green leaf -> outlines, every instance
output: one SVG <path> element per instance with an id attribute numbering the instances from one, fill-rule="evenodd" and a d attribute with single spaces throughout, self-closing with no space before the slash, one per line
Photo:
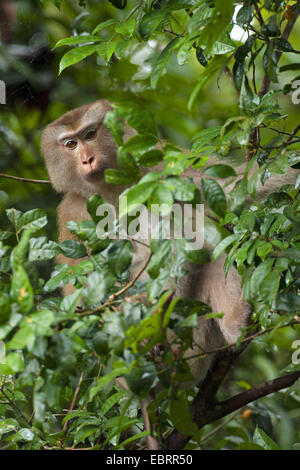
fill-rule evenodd
<path id="1" fill-rule="evenodd" d="M 275 42 L 271 41 L 267 44 L 267 46 L 266 50 L 263 56 L 263 66 L 266 74 L 267 74 L 271 81 L 276 82 L 278 81 L 277 74 L 277 60 L 276 55 L 274 49 L 274 43 Z"/>
<path id="2" fill-rule="evenodd" d="M 276 298 L 279 287 L 280 279 L 280 275 L 277 271 L 272 271 L 264 277 L 259 287 L 259 292 L 261 296 L 264 300 L 270 304 L 271 304 L 274 299 Z"/>
<path id="3" fill-rule="evenodd" d="M 18 222 L 21 216 L 22 216 L 22 212 L 14 208 L 10 208 L 12 209 L 6 209 L 5 212 L 9 220 L 14 227 L 17 227 Z"/>
<path id="4" fill-rule="evenodd" d="M 292 292 L 288 292 L 290 293 L 281 293 L 278 297 L 276 301 L 276 309 L 285 313 L 285 314 L 290 313 L 299 312 L 300 310 L 300 296 Z"/>
<path id="5" fill-rule="evenodd" d="M 182 434 L 188 436 L 192 436 L 198 433 L 198 427 L 192 419 L 187 400 L 171 400 L 170 405 L 170 417 L 172 421 L 175 428 Z"/>
<path id="6" fill-rule="evenodd" d="M 60 244 L 60 246 L 64 255 L 69 258 L 75 258 L 73 259 L 81 258 L 87 256 L 87 252 L 85 246 L 80 242 L 76 240 L 66 240 Z"/>
<path id="7" fill-rule="evenodd" d="M 120 367 L 116 369 L 115 369 L 108 373 L 107 373 L 102 377 L 98 379 L 96 385 L 91 387 L 89 392 L 89 396 L 90 400 L 94 400 L 92 399 L 107 385 L 117 377 L 119 376 L 123 376 L 127 371 L 128 373 L 128 368 L 126 367 Z"/>
<path id="8" fill-rule="evenodd" d="M 143 358 L 142 358 L 134 364 L 129 373 L 125 375 L 126 382 L 130 390 L 136 395 L 142 398 L 147 397 L 156 378 L 156 369 L 154 364 L 148 362 Z"/>
<path id="9" fill-rule="evenodd" d="M 193 41 L 189 40 L 183 43 L 183 44 L 179 49 L 177 55 L 177 61 L 180 66 L 184 65 L 189 59 L 190 58 L 193 51 Z"/>
<path id="10" fill-rule="evenodd" d="M 126 120 L 130 126 L 137 130 L 141 134 L 148 134 L 157 135 L 156 127 L 155 123 L 150 113 L 142 106 L 136 103 L 130 102 L 123 102 L 113 106 L 115 109 L 118 115 Z"/>
<path id="11" fill-rule="evenodd" d="M 154 10 L 151 12 L 143 16 L 139 26 L 139 32 L 141 36 L 144 41 L 148 40 L 150 36 L 155 30 L 159 29 L 166 19 L 167 15 L 167 11 L 161 9 L 159 10 Z"/>
<path id="12" fill-rule="evenodd" d="M 74 313 L 80 301 L 80 297 L 82 293 L 82 289 L 78 289 L 70 295 L 64 297 L 60 305 L 60 311 L 62 312 L 66 312 L 70 314 Z"/>
<path id="13" fill-rule="evenodd" d="M 277 15 L 272 15 L 266 24 L 263 25 L 261 29 L 262 34 L 272 37 L 273 36 L 279 36 L 280 34 L 280 28 L 278 27 L 277 20 Z"/>
<path id="14" fill-rule="evenodd" d="M 280 67 L 279 71 L 281 72 L 293 70 L 299 70 L 300 68 L 300 63 L 289 63 L 291 64 L 287 64 Z"/>
<path id="15" fill-rule="evenodd" d="M 235 171 L 231 166 L 223 164 L 217 164 L 207 167 L 204 171 L 204 173 L 208 175 L 208 176 L 220 178 L 225 178 L 233 176 L 237 176 Z"/>
<path id="16" fill-rule="evenodd" d="M 41 228 L 45 226 L 47 223 L 47 218 L 46 211 L 42 209 L 33 209 L 21 215 L 17 222 L 16 227 L 19 232 L 22 229 L 33 229 L 36 231 Z"/>
<path id="17" fill-rule="evenodd" d="M 52 336 L 54 332 L 50 327 L 53 322 L 54 322 L 55 318 L 55 316 L 53 312 L 47 309 L 48 310 L 42 310 L 38 312 L 36 312 L 30 315 L 30 321 L 36 335 L 43 336 Z"/>
<path id="18" fill-rule="evenodd" d="M 125 396 L 127 395 L 127 392 L 123 391 L 120 391 L 109 397 L 103 404 L 101 408 L 101 413 L 104 415 L 117 403 Z"/>
<path id="19" fill-rule="evenodd" d="M 185 254 L 186 259 L 191 262 L 197 264 L 204 264 L 209 263 L 210 259 L 210 254 L 209 250 L 204 248 L 205 249 L 197 250 L 185 250 L 184 254 Z"/>
<path id="20" fill-rule="evenodd" d="M 220 126 L 213 126 L 203 130 L 196 134 L 193 138 L 194 143 L 193 148 L 193 150 L 198 150 L 210 143 L 216 138 L 220 136 L 220 134 L 222 127 Z"/>
<path id="21" fill-rule="evenodd" d="M 292 52 L 298 54 L 300 54 L 300 51 L 294 49 L 290 43 L 284 38 L 275 38 L 277 39 L 273 39 L 272 42 L 274 44 L 274 48 L 281 51 L 288 52 Z M 283 67 L 282 66 L 280 70 L 282 71 L 282 69 L 285 70 L 291 70 L 287 68 L 289 66 L 285 66 L 285 68 Z M 295 70 L 296 68 L 297 67 L 292 68 Z"/>
<path id="22" fill-rule="evenodd" d="M 145 431 L 138 433 L 134 435 L 133 436 L 126 439 L 119 444 L 116 448 L 117 449 L 123 448 L 128 444 L 136 440 L 138 440 L 144 438 L 150 434 L 150 432 L 148 431 Z"/>
<path id="23" fill-rule="evenodd" d="M 46 283 L 44 287 L 45 292 L 51 292 L 53 291 L 61 285 L 62 281 L 66 278 L 67 274 L 67 266 L 65 269 L 49 279 Z"/>
<path id="24" fill-rule="evenodd" d="M 98 42 L 103 41 L 103 38 L 99 37 L 100 36 L 88 35 L 85 35 L 81 36 L 75 36 L 64 38 L 58 41 L 53 48 L 54 49 L 61 46 L 66 45 L 76 45 L 85 43 Z"/>
<path id="25" fill-rule="evenodd" d="M 156 149 L 152 149 L 144 153 L 138 157 L 139 164 L 143 166 L 150 167 L 154 166 L 161 162 L 163 160 L 164 154 L 161 150 Z"/>
<path id="26" fill-rule="evenodd" d="M 261 429 L 257 426 L 256 427 L 253 437 L 253 442 L 258 445 L 262 447 L 266 450 L 280 450 L 280 449 L 276 443 Z"/>
<path id="27" fill-rule="evenodd" d="M 80 240 L 83 240 L 87 242 L 87 243 L 91 242 L 92 243 L 96 241 L 97 240 L 96 229 L 96 225 L 94 221 L 90 220 L 82 220 L 77 223 L 71 221 L 66 224 L 71 233 L 72 233 L 77 236 Z"/>
<path id="28" fill-rule="evenodd" d="M 32 308 L 34 299 L 33 294 L 33 290 L 30 283 L 28 276 L 23 266 L 19 265 L 14 271 L 13 274 L 10 294 L 13 300 L 18 303 L 21 312 L 25 314 L 30 312 L 31 308 Z"/>
<path id="29" fill-rule="evenodd" d="M 88 277 L 87 286 L 83 291 L 82 295 L 87 306 L 91 307 L 99 305 L 99 304 L 107 294 L 111 288 L 115 283 L 116 279 L 112 272 L 110 272 L 106 269 L 102 269 L 101 272 L 95 272 L 91 273 Z"/>
<path id="30" fill-rule="evenodd" d="M 271 272 L 274 261 L 271 259 L 267 259 L 256 268 L 253 272 L 250 281 L 250 291 L 256 296 L 259 291 L 259 289 L 265 277 Z"/>
<path id="31" fill-rule="evenodd" d="M 121 170 L 113 169 L 106 169 L 105 172 L 105 180 L 107 183 L 119 185 L 128 185 L 133 183 L 137 181 L 137 179 L 138 179 L 136 174 L 129 174 Z"/>
<path id="32" fill-rule="evenodd" d="M 129 152 L 135 153 L 139 154 L 151 149 L 156 145 L 157 141 L 155 137 L 148 135 L 137 135 L 132 137 L 123 145 L 123 149 Z"/>
<path id="33" fill-rule="evenodd" d="M 237 450 L 266 450 L 263 447 L 257 444 L 255 444 L 251 442 L 244 442 L 240 444 L 239 444 L 237 448 Z"/>
<path id="34" fill-rule="evenodd" d="M 161 269 L 158 276 L 154 279 L 149 280 L 147 284 L 147 288 L 148 296 L 150 302 L 153 302 L 154 299 L 159 297 L 165 287 L 167 282 L 170 278 L 170 267 L 169 265 L 166 269 L 161 268 Z"/>
<path id="35" fill-rule="evenodd" d="M 196 6 L 203 3 L 203 0 L 168 0 L 165 6 L 167 9 L 175 11 L 176 10 L 185 9 L 189 7 Z"/>
<path id="36" fill-rule="evenodd" d="M 98 194 L 93 194 L 87 201 L 87 209 L 93 221 L 97 223 L 97 222 L 102 218 L 96 215 L 98 207 L 103 204 L 105 204 L 105 202 L 103 198 Z"/>
<path id="37" fill-rule="evenodd" d="M 99 47 L 98 45 L 85 45 L 83 46 L 77 47 L 67 52 L 62 58 L 59 65 L 59 75 L 60 75 L 62 71 L 68 67 L 81 61 L 85 58 L 91 55 L 97 51 Z"/>
<path id="38" fill-rule="evenodd" d="M 129 268 L 134 252 L 132 243 L 127 240 L 119 240 L 112 244 L 107 253 L 108 259 L 108 266 L 111 272 L 118 276 L 119 275 Z"/>
<path id="39" fill-rule="evenodd" d="M 248 80 L 246 76 L 244 76 L 240 92 L 240 97 L 239 104 L 241 109 L 248 115 L 251 111 L 253 107 L 254 99 L 254 95 L 249 85 Z"/>
<path id="40" fill-rule="evenodd" d="M 124 124 L 122 120 L 120 119 L 115 111 L 108 111 L 105 116 L 104 120 L 104 124 L 111 132 L 114 138 L 114 139 L 119 146 L 123 145 L 124 128 Z"/>
<path id="41" fill-rule="evenodd" d="M 240 90 L 242 85 L 245 71 L 245 62 L 238 62 L 236 61 L 233 67 L 233 74 L 234 82 L 236 86 L 237 89 Z"/>
<path id="42" fill-rule="evenodd" d="M 196 9 L 193 13 L 193 15 L 188 23 L 187 27 L 188 33 L 192 33 L 199 30 L 201 26 L 203 26 L 207 24 L 209 24 L 209 19 L 212 15 L 213 13 L 213 9 L 206 5 L 202 5 L 201 8 Z M 201 1 L 200 3 L 205 3 Z"/>
<path id="43" fill-rule="evenodd" d="M 30 249 L 28 259 L 30 261 L 40 261 L 49 260 L 53 258 L 61 252 L 59 246 L 56 242 L 52 241 L 47 241 L 47 237 L 40 237 L 36 238 L 30 238 Z"/>
<path id="44" fill-rule="evenodd" d="M 115 19 L 110 19 L 103 22 L 102 22 L 96 26 L 92 32 L 92 36 L 93 35 L 97 33 L 103 29 L 119 22 Z"/>
<path id="45" fill-rule="evenodd" d="M 255 213 L 249 210 L 245 210 L 247 211 L 243 212 L 240 218 L 240 224 L 242 228 L 247 230 L 248 231 L 252 232 L 254 228 L 255 222 Z"/>
<path id="46" fill-rule="evenodd" d="M 212 259 L 215 261 L 221 254 L 227 248 L 233 243 L 240 238 L 238 234 L 234 234 L 225 238 L 221 241 L 218 243 L 213 252 Z"/>
<path id="47" fill-rule="evenodd" d="M 6 346 L 8 350 L 11 349 L 22 349 L 32 344 L 33 342 L 35 337 L 34 333 L 33 328 L 29 325 L 24 324 L 15 334 L 12 339 L 8 342 Z"/>
<path id="48" fill-rule="evenodd" d="M 209 63 L 205 69 L 201 74 L 197 84 L 196 85 L 191 94 L 188 103 L 188 109 L 191 110 L 196 99 L 201 90 L 208 80 L 212 78 L 212 77 L 216 72 L 220 71 L 227 60 L 227 57 L 224 55 L 218 55 L 213 58 Z"/>
<path id="49" fill-rule="evenodd" d="M 172 193 L 164 182 L 162 184 L 158 185 L 154 192 L 152 194 L 150 200 L 150 204 L 155 204 L 162 205 L 162 207 L 160 207 L 160 214 L 163 216 L 167 215 L 170 211 L 172 207 L 174 201 L 173 198 Z"/>
<path id="50" fill-rule="evenodd" d="M 125 9 L 127 5 L 127 0 L 109 0 L 110 3 L 114 6 L 119 9 Z"/>
<path id="51" fill-rule="evenodd" d="M 193 181 L 188 178 L 182 179 L 179 177 L 168 177 L 164 183 L 172 192 L 175 200 L 182 201 L 192 201 L 194 198 L 196 187 Z"/>
<path id="52" fill-rule="evenodd" d="M 252 5 L 248 4 L 247 4 L 240 8 L 239 10 L 236 18 L 236 22 L 239 26 L 243 27 L 246 23 L 250 24 L 251 21 L 253 16 L 254 9 Z"/>
<path id="53" fill-rule="evenodd" d="M 147 270 L 152 279 L 157 278 L 159 275 L 161 269 L 163 269 L 165 264 L 167 264 L 172 254 L 172 240 L 159 240 L 157 245 L 155 248 L 154 253 L 151 259 Z"/>
<path id="54" fill-rule="evenodd" d="M 26 261 L 26 256 L 28 252 L 30 243 L 30 239 L 31 235 L 34 230 L 34 229 L 30 228 L 30 229 L 25 230 L 22 234 L 21 238 L 17 246 L 15 246 L 11 253 L 10 259 L 12 268 L 14 270 L 16 269 Z"/>
<path id="55" fill-rule="evenodd" d="M 11 313 L 11 309 L 10 300 L 8 294 L 0 292 L 0 325 L 5 324 L 10 318 Z"/>
<path id="56" fill-rule="evenodd" d="M 154 65 L 152 72 L 150 81 L 151 85 L 152 88 L 155 89 L 160 78 L 173 52 L 176 49 L 182 44 L 183 40 L 183 38 L 176 38 L 172 40 L 171 40 L 168 44 L 163 50 L 158 57 Z"/>
<path id="57" fill-rule="evenodd" d="M 272 251 L 272 245 L 270 242 L 266 242 L 262 241 L 261 243 L 259 242 L 257 250 L 257 254 L 260 258 L 264 260 L 268 254 Z"/>
<path id="58" fill-rule="evenodd" d="M 116 25 L 115 30 L 116 32 L 120 34 L 126 38 L 131 38 L 133 34 L 136 25 L 136 21 L 135 18 L 130 18 L 125 21 Z"/>
<path id="59" fill-rule="evenodd" d="M 223 190 L 219 184 L 215 180 L 203 178 L 201 181 L 203 193 L 206 201 L 210 208 L 217 214 L 223 217 L 225 214 L 227 206 L 226 202 L 226 198 Z"/>
<path id="60" fill-rule="evenodd" d="M 157 187 L 158 183 L 156 182 L 150 182 L 140 183 L 136 185 L 128 191 L 126 192 L 127 202 L 127 207 L 122 207 L 119 215 L 120 219 L 126 212 L 126 208 L 128 213 L 135 208 L 140 204 L 142 204 L 149 199 L 153 192 Z"/>
<path id="61" fill-rule="evenodd" d="M 12 352 L 8 354 L 5 359 L 5 364 L 10 367 L 14 374 L 22 371 L 23 370 L 25 366 L 24 362 L 20 353 L 16 352 Z"/>
<path id="62" fill-rule="evenodd" d="M 110 40 L 112 41 L 103 42 L 98 45 L 97 50 L 97 54 L 101 57 L 108 63 L 112 56 L 117 46 L 118 42 L 117 40 L 115 41 Z"/>

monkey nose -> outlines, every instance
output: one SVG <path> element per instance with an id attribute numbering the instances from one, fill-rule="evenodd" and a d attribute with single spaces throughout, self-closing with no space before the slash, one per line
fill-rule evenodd
<path id="1" fill-rule="evenodd" d="M 82 163 L 84 164 L 82 165 L 86 165 L 89 164 L 91 166 L 95 159 L 93 156 L 88 156 L 90 157 L 85 158 Z"/>

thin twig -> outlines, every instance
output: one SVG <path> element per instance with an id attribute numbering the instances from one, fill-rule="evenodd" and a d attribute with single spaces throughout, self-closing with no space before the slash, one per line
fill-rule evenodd
<path id="1" fill-rule="evenodd" d="M 15 401 L 10 398 L 4 390 L 4 388 L 3 388 L 5 384 L 3 384 L 3 386 L 1 388 L 1 392 L 4 396 L 12 408 L 14 408 L 24 420 L 29 427 L 31 427 L 31 424 L 29 420 L 26 416 L 20 409 L 16 404 Z"/>
<path id="2" fill-rule="evenodd" d="M 201 443 L 204 441 L 208 440 L 212 437 L 219 431 L 222 429 L 230 422 L 239 414 L 240 414 L 240 410 L 237 410 L 236 412 L 231 415 L 228 419 L 224 420 L 221 424 L 217 426 L 211 431 L 202 437 L 200 441 Z"/>
<path id="3" fill-rule="evenodd" d="M 150 253 L 146 261 L 142 267 L 128 284 L 118 291 L 110 296 L 106 302 L 102 305 L 93 309 L 82 312 L 79 313 L 78 316 L 85 316 L 94 314 L 105 309 L 111 305 L 116 299 L 116 298 L 120 296 L 130 288 L 131 288 L 147 267 L 149 263 L 152 256 L 152 253 Z"/>
<path id="4" fill-rule="evenodd" d="M 78 395 L 82 381 L 84 376 L 84 372 L 82 372 L 80 377 L 76 388 L 74 394 L 69 411 L 67 412 L 69 413 L 74 409 Z M 63 433 L 66 433 L 68 427 L 69 421 L 67 421 L 64 423 L 63 430 L 62 428 Z"/>
<path id="5" fill-rule="evenodd" d="M 226 351 L 239 345 L 248 342 L 272 331 L 279 330 L 279 329 L 295 325 L 299 325 L 300 321 L 296 319 L 295 319 L 290 322 L 282 325 L 270 327 L 248 336 L 237 342 L 217 348 L 206 351 L 204 351 L 201 353 L 190 356 L 185 357 L 181 360 L 186 360 L 184 361 L 190 360 L 196 358 L 205 358 L 207 355 L 221 352 Z"/>
<path id="6" fill-rule="evenodd" d="M 42 184 L 50 184 L 52 183 L 48 180 L 42 180 L 32 179 L 20 177 L 0 173 L 0 178 L 4 178 L 11 179 L 27 183 Z"/>

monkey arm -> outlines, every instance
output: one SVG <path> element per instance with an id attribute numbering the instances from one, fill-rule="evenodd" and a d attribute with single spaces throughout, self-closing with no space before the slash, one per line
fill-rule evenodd
<path id="1" fill-rule="evenodd" d="M 73 221 L 78 222 L 83 220 L 91 218 L 86 209 L 86 199 L 81 196 L 72 193 L 68 193 L 63 199 L 58 208 L 57 214 L 59 230 L 59 241 L 60 243 L 66 240 L 77 239 L 75 235 L 71 234 L 66 225 L 67 221 Z M 67 264 L 73 266 L 77 265 L 81 261 L 86 258 L 71 259 L 67 257 L 60 253 L 56 258 L 56 262 L 59 264 Z M 63 295 L 66 296 L 71 294 L 75 291 L 75 287 L 71 284 L 67 284 L 63 289 Z"/>

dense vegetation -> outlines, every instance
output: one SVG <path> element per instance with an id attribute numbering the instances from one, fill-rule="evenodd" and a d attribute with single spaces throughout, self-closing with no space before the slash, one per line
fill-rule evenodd
<path id="1" fill-rule="evenodd" d="M 245 200 L 255 199 L 256 190 L 272 175 L 284 175 L 290 167 L 299 168 L 299 55 L 300 51 L 299 2 L 274 0 L 234 2 L 227 0 L 150 0 L 70 1 L 25 0 L 1 3 L 0 67 L 7 92 L 7 105 L 0 105 L 0 126 L 1 174 L 18 176 L 19 180 L 1 177 L 0 286 L 0 339 L 6 346 L 0 350 L 0 449 L 46 449 L 50 448 L 139 449 L 148 447 L 139 399 L 151 398 L 148 408 L 152 434 L 163 448 L 212 449 L 299 449 L 300 433 L 299 353 L 292 355 L 300 337 L 299 317 L 300 227 L 300 176 L 294 185 L 285 185 L 262 202 L 245 207 Z M 127 193 L 129 206 L 149 202 L 171 206 L 175 200 L 194 204 L 204 201 L 214 215 L 205 219 L 207 240 L 214 245 L 214 260 L 226 249 L 225 273 L 234 262 L 243 280 L 245 297 L 254 306 L 253 324 L 236 345 L 222 349 L 215 370 L 200 388 L 179 389 L 176 383 L 190 380 L 190 370 L 182 354 L 192 343 L 192 331 L 199 315 L 214 316 L 207 305 L 188 299 L 179 299 L 165 289 L 166 278 L 180 279 L 185 273 L 185 260 L 201 264 L 208 261 L 207 250 L 188 252 L 183 242 L 151 241 L 151 257 L 145 265 L 151 280 L 129 283 L 129 271 L 133 255 L 132 243 L 122 239 L 109 244 L 96 236 L 98 195 L 88 199 L 91 220 L 68 224 L 78 241 L 56 242 L 55 209 L 60 199 L 45 180 L 49 179 L 39 150 L 40 134 L 45 125 L 71 108 L 104 97 L 117 104 L 105 120 L 117 143 L 120 170 L 106 170 L 106 180 L 113 184 L 133 185 Z M 214 177 L 234 181 L 238 164 L 245 162 L 247 168 L 227 198 Z M 59 252 L 76 259 L 87 255 L 88 248 L 89 257 L 74 267 L 55 265 L 52 261 Z M 164 171 L 140 179 L 139 165 L 150 167 L 164 160 Z M 166 343 L 167 328 L 175 330 L 179 352 L 176 356 Z M 199 173 L 201 189 L 181 174 L 191 167 Z M 124 144 L 122 118 L 138 133 Z M 58 287 L 71 282 L 77 292 L 62 299 Z M 132 394 L 121 390 L 113 379 L 124 374 Z M 201 171 L 213 156 L 223 160 L 223 164 L 213 164 Z M 251 388 L 261 383 L 258 392 Z"/>

